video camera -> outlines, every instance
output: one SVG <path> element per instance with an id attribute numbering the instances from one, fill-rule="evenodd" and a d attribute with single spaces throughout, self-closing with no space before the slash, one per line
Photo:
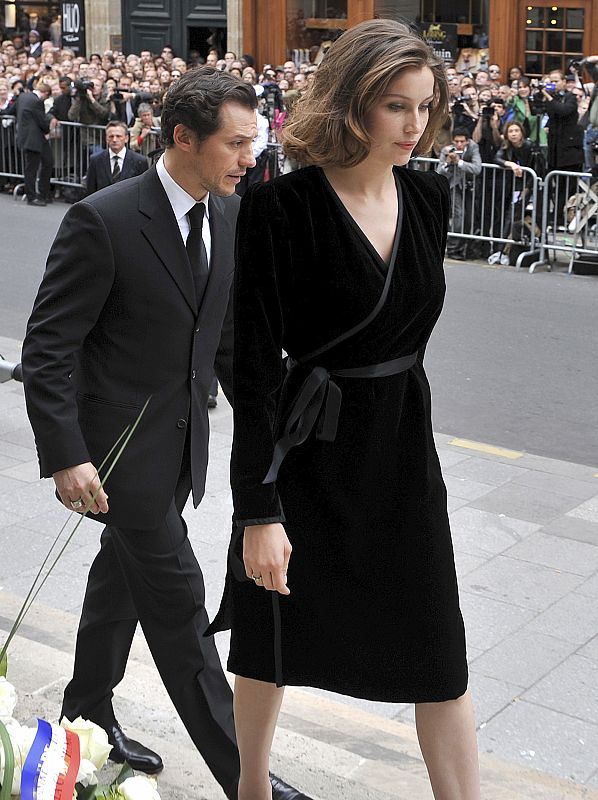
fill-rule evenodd
<path id="1" fill-rule="evenodd" d="M 77 80 L 73 82 L 73 87 L 75 91 L 75 94 L 83 97 L 87 95 L 87 91 L 93 89 L 94 85 L 93 81 L 89 80 Z"/>

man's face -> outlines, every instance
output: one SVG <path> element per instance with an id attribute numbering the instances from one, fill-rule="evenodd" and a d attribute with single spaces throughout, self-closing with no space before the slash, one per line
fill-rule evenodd
<path id="1" fill-rule="evenodd" d="M 487 72 L 481 71 L 477 73 L 475 79 L 475 83 L 478 88 L 486 87 L 489 83 L 489 76 Z"/>
<path id="2" fill-rule="evenodd" d="M 128 135 L 122 126 L 111 126 L 106 133 L 106 139 L 109 150 L 114 154 L 118 154 L 126 144 L 128 139 Z"/>
<path id="3" fill-rule="evenodd" d="M 220 112 L 221 128 L 199 144 L 192 133 L 190 150 L 186 152 L 190 177 L 198 189 L 198 197 L 203 189 L 218 196 L 229 196 L 234 194 L 236 186 L 247 168 L 255 166 L 255 159 L 253 155 L 252 142 L 257 135 L 256 115 L 254 110 L 233 102 L 226 102 L 221 107 Z"/>
<path id="4" fill-rule="evenodd" d="M 465 136 L 461 135 L 456 135 L 453 140 L 453 143 L 457 150 L 458 151 L 464 152 L 467 146 L 468 140 Z"/>
<path id="5" fill-rule="evenodd" d="M 549 76 L 549 81 L 555 84 L 555 91 L 558 92 L 564 91 L 566 88 L 566 81 L 563 77 L 560 72 L 552 72 Z"/>
<path id="6" fill-rule="evenodd" d="M 501 85 L 498 90 L 497 95 L 499 97 L 504 101 L 502 102 L 507 102 L 511 95 L 511 88 L 506 85 Z"/>
<path id="7" fill-rule="evenodd" d="M 129 91 L 131 87 L 131 79 L 127 76 L 122 76 L 119 82 L 119 86 L 122 90 L 127 91 Z"/>
<path id="8" fill-rule="evenodd" d="M 226 53 L 225 54 L 224 59 L 228 67 L 229 66 L 230 67 L 235 60 L 235 54 L 232 52 L 228 52 Z"/>
<path id="9" fill-rule="evenodd" d="M 160 94 L 161 89 L 160 82 L 157 80 L 152 80 L 150 83 L 149 90 L 152 94 L 156 95 Z"/>
<path id="10" fill-rule="evenodd" d="M 65 95 L 69 95 L 71 91 L 71 82 L 70 80 L 68 81 L 61 81 L 59 85 L 60 87 L 61 93 Z"/>
<path id="11" fill-rule="evenodd" d="M 102 93 L 103 87 L 103 82 L 98 79 L 94 79 L 96 80 L 93 80 L 93 94 L 96 99 L 100 97 Z"/>
<path id="12" fill-rule="evenodd" d="M 213 53 L 209 53 L 206 58 L 206 63 L 208 66 L 215 67 L 218 60 L 217 54 Z"/>
<path id="13" fill-rule="evenodd" d="M 294 88 L 300 90 L 305 89 L 307 84 L 305 75 L 300 73 L 295 75 L 294 82 Z"/>
<path id="14" fill-rule="evenodd" d="M 285 62 L 284 61 L 283 68 L 286 74 L 286 72 L 292 72 L 294 75 L 297 71 L 297 69 L 294 62 L 291 60 L 289 60 Z"/>
<path id="15" fill-rule="evenodd" d="M 466 98 L 468 102 L 472 102 L 477 99 L 477 92 L 475 88 L 471 86 L 466 86 L 462 92 L 462 96 Z"/>
<path id="16" fill-rule="evenodd" d="M 498 82 L 501 78 L 501 68 L 495 64 L 491 64 L 488 69 L 489 76 L 491 81 Z"/>

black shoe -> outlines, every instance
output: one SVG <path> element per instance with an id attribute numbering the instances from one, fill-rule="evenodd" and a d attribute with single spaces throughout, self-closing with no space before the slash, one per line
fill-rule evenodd
<path id="1" fill-rule="evenodd" d="M 46 206 L 47 204 L 44 200 L 37 198 L 35 198 L 31 200 L 27 200 L 27 204 L 33 206 Z"/>
<path id="2" fill-rule="evenodd" d="M 272 787 L 272 796 L 273 800 L 311 800 L 313 799 L 299 791 L 272 774 L 270 774 L 270 780 Z"/>
<path id="3" fill-rule="evenodd" d="M 160 756 L 140 743 L 126 736 L 118 723 L 115 722 L 105 728 L 108 735 L 108 740 L 113 748 L 109 757 L 114 763 L 122 763 L 126 761 L 134 770 L 150 774 L 155 774 L 161 772 L 163 768 L 163 763 Z"/>
<path id="4" fill-rule="evenodd" d="M 208 397 L 208 401 L 207 405 L 208 409 L 212 409 L 216 407 L 217 407 L 217 398 L 213 395 L 209 395 Z"/>

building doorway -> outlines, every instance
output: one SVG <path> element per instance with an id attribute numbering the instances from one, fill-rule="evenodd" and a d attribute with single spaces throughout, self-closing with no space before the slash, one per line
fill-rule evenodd
<path id="1" fill-rule="evenodd" d="M 521 61 L 526 75 L 533 78 L 539 78 L 555 69 L 566 71 L 571 60 L 582 60 L 584 53 L 590 53 L 590 36 L 591 0 L 566 0 L 558 5 L 547 0 L 531 3 L 520 0 L 520 13 L 522 40 L 519 51 L 522 55 Z"/>
<path id="2" fill-rule="evenodd" d="M 197 53 L 205 60 L 209 50 L 213 48 L 217 49 L 220 58 L 223 58 L 226 48 L 226 43 L 227 29 L 224 27 L 211 27 L 189 26 L 187 40 L 187 52 L 190 56 L 193 52 Z"/>

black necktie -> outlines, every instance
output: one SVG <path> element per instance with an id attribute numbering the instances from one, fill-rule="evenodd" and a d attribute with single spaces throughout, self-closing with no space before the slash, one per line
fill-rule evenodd
<path id="1" fill-rule="evenodd" d="M 113 183 L 119 179 L 121 171 L 120 169 L 118 156 L 114 155 L 114 163 L 112 171 L 112 175 L 111 179 Z"/>
<path id="2" fill-rule="evenodd" d="M 208 278 L 208 265 L 207 252 L 202 237 L 203 221 L 205 209 L 204 203 L 197 203 L 190 210 L 188 214 L 190 229 L 186 242 L 186 247 L 192 271 L 195 287 L 198 306 L 200 306 L 202 301 Z"/>

